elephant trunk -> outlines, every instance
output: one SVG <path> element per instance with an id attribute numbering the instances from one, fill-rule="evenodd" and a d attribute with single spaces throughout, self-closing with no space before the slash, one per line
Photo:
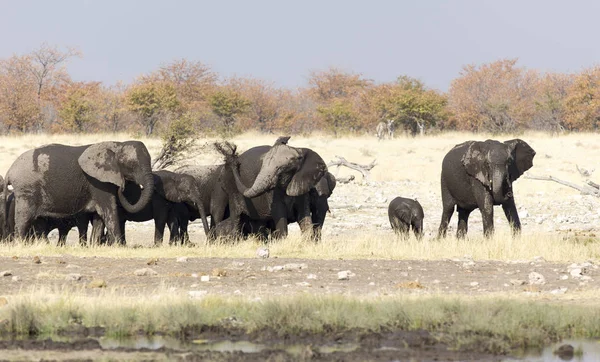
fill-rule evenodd
<path id="1" fill-rule="evenodd" d="M 128 213 L 133 214 L 140 212 L 151 200 L 154 190 L 154 179 L 152 174 L 150 170 L 149 170 L 143 174 L 141 182 L 136 179 L 136 182 L 140 183 L 143 188 L 139 200 L 135 204 L 131 204 L 123 194 L 123 189 L 119 187 L 118 194 L 118 199 L 122 206 Z"/>
<path id="2" fill-rule="evenodd" d="M 205 233 L 207 237 L 209 233 L 209 227 L 207 219 L 206 210 L 205 211 L 203 200 L 201 196 L 202 195 L 200 191 L 197 191 L 197 196 L 193 202 L 195 208 L 196 207 L 197 208 L 200 215 Z"/>
<path id="3" fill-rule="evenodd" d="M 261 195 L 270 189 L 273 188 L 277 177 L 270 176 L 268 172 L 262 167 L 260 171 L 255 180 L 253 184 L 250 188 L 246 187 L 241 180 L 240 175 L 238 170 L 236 166 L 231 166 L 238 191 L 248 198 L 253 198 Z"/>
<path id="4" fill-rule="evenodd" d="M 506 201 L 510 196 L 506 187 L 508 180 L 505 173 L 498 169 L 494 169 L 492 177 L 492 194 L 493 198 L 496 203 L 502 203 Z"/>

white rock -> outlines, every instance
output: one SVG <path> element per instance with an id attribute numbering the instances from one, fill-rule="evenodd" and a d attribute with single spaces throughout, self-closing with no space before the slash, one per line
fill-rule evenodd
<path id="1" fill-rule="evenodd" d="M 511 279 L 510 282 L 513 285 L 517 286 L 521 286 L 526 284 L 526 282 L 525 280 L 515 279 Z"/>
<path id="2" fill-rule="evenodd" d="M 179 257 L 175 260 L 177 261 L 175 262 L 182 263 L 188 262 L 188 257 L 182 256 L 183 257 Z"/>
<path id="3" fill-rule="evenodd" d="M 568 288 L 564 287 L 560 287 L 562 288 L 552 290 L 552 291 L 549 292 L 552 294 L 565 294 L 567 292 Z"/>
<path id="4" fill-rule="evenodd" d="M 12 276 L 12 280 L 13 282 L 17 282 L 20 281 L 20 277 L 18 276 Z"/>
<path id="5" fill-rule="evenodd" d="M 296 283 L 297 286 L 310 287 L 311 285 L 310 283 L 303 281 L 304 282 L 300 282 Z"/>
<path id="6" fill-rule="evenodd" d="M 148 268 L 143 268 L 134 271 L 134 275 L 139 276 L 154 276 L 158 274 L 157 272 L 152 269 Z"/>
<path id="7" fill-rule="evenodd" d="M 350 271 L 346 270 L 347 271 L 341 271 L 337 273 L 338 279 L 339 280 L 349 280 L 350 278 Z"/>
<path id="8" fill-rule="evenodd" d="M 591 277 L 587 275 L 582 275 L 584 276 L 581 276 L 580 280 L 585 281 L 589 281 L 593 279 Z"/>
<path id="9" fill-rule="evenodd" d="M 287 263 L 289 264 L 285 264 L 283 267 L 284 270 L 297 270 L 309 268 L 308 267 L 306 263 Z"/>
<path id="10" fill-rule="evenodd" d="M 8 270 L 4 270 L 6 271 L 0 271 L 0 277 L 12 276 L 10 275 L 12 275 L 12 271 Z"/>
<path id="11" fill-rule="evenodd" d="M 475 266 L 475 262 L 471 260 L 469 261 L 467 261 L 462 264 L 462 267 L 468 269 L 474 266 Z"/>
<path id="12" fill-rule="evenodd" d="M 580 268 L 573 268 L 575 269 L 571 269 L 569 273 L 573 278 L 580 278 L 583 274 L 583 270 Z"/>
<path id="13" fill-rule="evenodd" d="M 478 286 L 479 284 L 478 282 L 474 281 L 475 282 L 471 282 L 470 285 L 472 287 Z"/>
<path id="14" fill-rule="evenodd" d="M 433 284 L 437 284 L 441 283 L 441 281 L 437 279 L 436 279 L 432 281 Z"/>
<path id="15" fill-rule="evenodd" d="M 533 256 L 533 261 L 536 262 L 545 262 L 546 260 L 541 256 L 535 256 L 534 258 Z"/>
<path id="16" fill-rule="evenodd" d="M 236 290 L 232 293 L 236 295 L 240 295 L 243 293 L 239 290 Z"/>
<path id="17" fill-rule="evenodd" d="M 566 275 L 561 275 L 559 279 L 562 280 L 566 280 L 570 277 L 569 276 L 565 274 Z"/>
<path id="18" fill-rule="evenodd" d="M 523 210 L 519 212 L 519 216 L 522 218 L 525 218 L 529 216 L 529 212 L 527 210 Z"/>
<path id="19" fill-rule="evenodd" d="M 262 248 L 258 248 L 256 252 L 257 257 L 262 258 L 269 258 L 269 250 L 268 248 L 260 247 Z"/>
<path id="20" fill-rule="evenodd" d="M 538 224 L 542 224 L 544 222 L 544 218 L 542 217 L 537 217 L 535 220 L 536 223 Z"/>
<path id="21" fill-rule="evenodd" d="M 210 280 L 210 276 L 208 275 L 203 275 L 200 277 L 200 281 L 203 282 L 209 282 Z"/>
<path id="22" fill-rule="evenodd" d="M 78 281 L 82 279 L 82 275 L 77 273 L 73 273 L 69 274 L 64 278 L 68 281 Z"/>
<path id="23" fill-rule="evenodd" d="M 192 298 L 202 298 L 208 294 L 208 291 L 204 290 L 196 290 L 192 291 L 188 291 L 188 295 Z"/>
<path id="24" fill-rule="evenodd" d="M 193 273 L 192 272 L 191 277 L 196 278 L 200 277 L 199 276 L 197 273 Z"/>
<path id="25" fill-rule="evenodd" d="M 542 285 L 546 283 L 545 277 L 539 273 L 535 272 L 531 272 L 528 277 L 529 281 L 529 284 L 534 285 Z"/>
<path id="26" fill-rule="evenodd" d="M 376 285 L 375 284 L 374 282 L 371 282 L 367 285 L 372 286 Z"/>
<path id="27" fill-rule="evenodd" d="M 317 275 L 313 274 L 308 274 L 307 276 L 307 280 L 308 279 L 314 280 L 317 279 Z"/>

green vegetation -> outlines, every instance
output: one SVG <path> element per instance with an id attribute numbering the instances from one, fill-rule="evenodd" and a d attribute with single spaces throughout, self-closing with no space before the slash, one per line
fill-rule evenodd
<path id="1" fill-rule="evenodd" d="M 97 297 L 65 296 L 36 296 L 10 297 L 6 306 L 0 308 L 0 334 L 6 337 L 48 336 L 67 331 L 73 326 L 104 327 L 106 335 L 118 337 L 131 336 L 141 332 L 151 335 L 160 332 L 180 337 L 185 332 L 199 332 L 205 326 L 220 326 L 224 328 L 240 328 L 250 333 L 266 330 L 274 331 L 281 336 L 303 334 L 340 333 L 351 331 L 376 332 L 426 330 L 441 342 L 457 349 L 503 354 L 519 349 L 534 348 L 565 338 L 586 338 L 600 336 L 600 306 L 571 306 L 503 299 L 430 296 L 422 297 L 395 297 L 364 299 L 338 296 L 301 296 L 272 298 L 262 301 L 252 301 L 240 298 L 206 297 L 200 300 L 192 300 L 182 296 L 156 295 L 152 298 L 116 297 L 108 292 Z"/>

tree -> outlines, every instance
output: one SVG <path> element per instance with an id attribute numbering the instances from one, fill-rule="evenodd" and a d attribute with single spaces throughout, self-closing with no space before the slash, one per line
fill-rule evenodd
<path id="1" fill-rule="evenodd" d="M 317 107 L 317 111 L 323 118 L 328 129 L 333 132 L 336 137 L 339 132 L 355 130 L 358 122 L 358 113 L 355 111 L 350 103 L 344 100 L 339 99 L 331 102 L 329 105 Z"/>
<path id="2" fill-rule="evenodd" d="M 222 86 L 209 96 L 209 102 L 212 112 L 220 119 L 222 126 L 222 132 L 228 136 L 232 135 L 234 131 L 234 127 L 238 117 L 246 113 L 251 103 L 238 92 L 230 87 Z"/>
<path id="3" fill-rule="evenodd" d="M 34 125 L 34 121 L 40 117 L 40 106 L 36 96 L 36 90 L 35 81 L 32 75 L 29 71 L 29 58 L 25 56 L 13 56 L 5 60 L 0 60 L 0 119 L 8 131 L 15 130 L 19 132 L 24 132 L 30 129 Z"/>
<path id="4" fill-rule="evenodd" d="M 163 82 L 156 82 L 151 81 L 136 84 L 130 88 L 127 94 L 128 109 L 138 116 L 138 120 L 145 130 L 146 135 L 152 135 L 158 122 L 169 117 L 169 116 L 177 111 L 180 105 L 175 89 L 171 84 Z"/>
<path id="5" fill-rule="evenodd" d="M 101 129 L 113 132 L 118 132 L 122 130 L 124 121 L 124 119 L 128 116 L 124 86 L 120 82 L 115 85 L 110 87 L 102 87 L 97 94 L 97 102 L 99 109 L 100 116 L 102 120 L 102 125 Z"/>
<path id="6" fill-rule="evenodd" d="M 535 112 L 531 122 L 531 128 L 539 130 L 553 131 L 554 132 L 561 131 L 567 128 L 566 119 L 566 101 L 570 87 L 573 83 L 573 76 L 568 74 L 548 73 L 539 78 L 536 86 L 535 105 Z"/>
<path id="7" fill-rule="evenodd" d="M 470 65 L 463 67 L 460 77 L 452 81 L 448 94 L 448 100 L 449 110 L 455 115 L 457 128 L 465 130 L 501 132 L 508 132 L 523 128 L 528 124 L 534 112 L 534 102 L 536 73 L 516 66 L 517 59 L 504 59 L 480 66 Z"/>
<path id="8" fill-rule="evenodd" d="M 275 122 L 280 115 L 282 108 L 282 91 L 274 87 L 273 84 L 257 79 L 251 78 L 233 78 L 228 81 L 229 85 L 243 96 L 249 103 L 244 119 L 242 123 L 245 127 L 258 129 L 263 132 L 273 132 L 275 126 Z"/>
<path id="9" fill-rule="evenodd" d="M 325 71 L 312 71 L 309 76 L 309 84 L 314 97 L 318 102 L 327 102 L 339 98 L 345 98 L 355 96 L 373 83 L 369 80 L 365 79 L 359 74 L 344 72 L 336 68 L 332 67 Z"/>
<path id="10" fill-rule="evenodd" d="M 600 126 L 600 66 L 596 66 L 591 68 L 586 69 L 576 76 L 568 90 L 568 95 L 565 100 L 566 107 L 565 116 L 565 126 L 570 130 L 577 130 L 581 131 L 588 130 L 597 130 Z"/>
<path id="11" fill-rule="evenodd" d="M 95 82 L 85 83 L 85 81 L 73 84 L 66 89 L 63 102 L 62 102 L 58 111 L 63 129 L 79 133 L 90 130 L 90 125 L 95 122 L 98 117 L 97 113 L 98 107 L 96 103 L 97 95 L 100 90 L 100 82 Z"/>
<path id="12" fill-rule="evenodd" d="M 385 119 L 393 119 L 399 125 L 414 135 L 420 130 L 421 135 L 424 131 L 425 127 L 435 126 L 438 121 L 446 117 L 446 108 L 447 100 L 445 96 L 434 90 L 427 89 L 423 83 L 416 79 L 405 76 L 400 76 L 395 83 L 388 83 L 377 86 L 370 90 L 365 101 L 372 110 L 374 117 L 371 117 L 373 123 L 377 123 Z M 372 128 L 374 124 L 369 125 Z"/>

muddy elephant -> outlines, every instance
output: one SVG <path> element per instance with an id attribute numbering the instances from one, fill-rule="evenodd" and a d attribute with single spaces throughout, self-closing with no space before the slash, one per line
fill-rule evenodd
<path id="1" fill-rule="evenodd" d="M 39 147 L 24 153 L 17 158 L 7 172 L 4 188 L 4 207 L 6 211 L 6 198 L 8 191 L 8 186 L 12 184 L 15 200 L 15 233 L 17 237 L 26 238 L 30 229 L 37 218 L 67 218 L 82 214 L 98 214 L 106 225 L 109 239 L 124 244 L 124 231 L 120 224 L 118 202 L 127 212 L 136 213 L 143 209 L 150 201 L 154 188 L 154 180 L 151 170 L 151 160 L 148 150 L 142 142 L 136 141 L 125 142 L 104 142 L 83 146 L 73 146 L 54 144 Z M 141 187 L 141 195 L 138 201 L 132 205 L 123 194 L 127 180 Z"/>
<path id="2" fill-rule="evenodd" d="M 493 205 L 501 205 L 514 233 L 520 232 L 521 226 L 515 203 L 513 191 L 513 184 L 522 174 L 533 166 L 533 159 L 536 153 L 527 143 L 519 139 L 514 139 L 503 142 L 494 140 L 478 141 L 468 141 L 458 145 L 448 152 L 442 161 L 441 184 L 442 205 L 443 209 L 441 221 L 437 237 L 445 237 L 447 228 L 455 208 L 458 212 L 458 219 L 457 237 L 464 237 L 468 229 L 468 219 L 471 212 L 478 208 L 482 214 L 483 230 L 485 236 L 493 235 Z"/>
<path id="3" fill-rule="evenodd" d="M 251 148 L 238 156 L 235 152 L 220 151 L 225 154 L 227 169 L 223 174 L 219 182 L 221 187 L 216 189 L 214 198 L 215 210 L 216 235 L 241 233 L 240 229 L 223 231 L 219 224 L 223 219 L 226 207 L 229 207 L 229 221 L 223 225 L 240 227 L 242 215 L 246 215 L 251 221 L 271 222 L 273 227 L 272 238 L 286 237 L 288 233 L 289 204 L 296 203 L 297 221 L 304 233 L 313 233 L 313 225 L 308 197 L 293 199 L 309 192 L 327 172 L 327 166 L 321 157 L 312 149 L 291 147 L 287 143 L 290 137 L 280 137 L 273 146 L 260 146 Z"/>
<path id="4" fill-rule="evenodd" d="M 418 201 L 414 199 L 399 197 L 395 197 L 390 203 L 388 209 L 388 215 L 391 226 L 394 232 L 404 238 L 408 237 L 410 229 L 412 229 L 417 239 L 421 239 L 423 235 L 423 225 L 424 213 L 422 207 Z"/>
<path id="5" fill-rule="evenodd" d="M 170 233 L 170 244 L 185 241 L 185 235 L 180 234 L 177 216 L 190 210 L 200 215 L 206 235 L 209 228 L 202 200 L 202 192 L 192 176 L 164 170 L 153 171 L 154 183 L 154 191 L 150 202 L 141 210 L 135 213 L 124 211 L 120 221 L 123 228 L 126 221 L 140 222 L 154 220 L 155 225 L 154 244 L 158 245 L 162 244 L 165 226 L 169 225 Z M 142 192 L 135 184 L 127 183 L 123 196 L 130 202 L 136 202 L 141 196 Z"/>

